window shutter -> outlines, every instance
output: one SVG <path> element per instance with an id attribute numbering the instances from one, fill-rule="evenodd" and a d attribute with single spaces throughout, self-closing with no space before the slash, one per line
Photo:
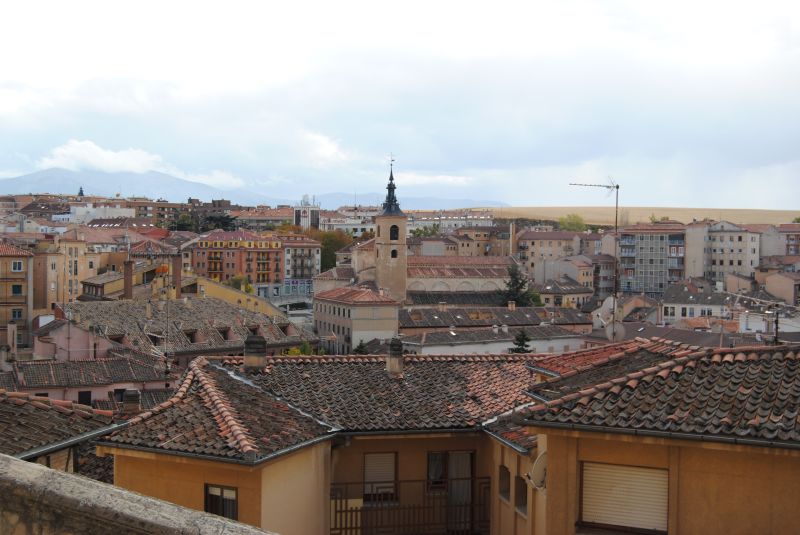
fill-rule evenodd
<path id="1" fill-rule="evenodd" d="M 594 463 L 583 463 L 582 496 L 582 522 L 659 531 L 666 533 L 667 529 L 668 499 L 668 470 Z"/>
<path id="2" fill-rule="evenodd" d="M 394 494 L 395 466 L 395 452 L 389 453 L 373 453 L 364 455 L 364 478 L 365 486 L 364 490 L 365 494 Z"/>

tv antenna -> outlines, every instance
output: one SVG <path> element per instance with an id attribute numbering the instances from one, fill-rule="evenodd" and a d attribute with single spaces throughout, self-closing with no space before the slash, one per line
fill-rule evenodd
<path id="1" fill-rule="evenodd" d="M 613 342 L 617 342 L 624 337 L 624 330 L 621 323 L 617 319 L 617 305 L 618 283 L 618 258 L 619 254 L 618 250 L 619 244 L 618 220 L 619 206 L 619 191 L 620 187 L 610 175 L 607 184 L 585 183 L 570 183 L 571 186 L 601 188 L 606 189 L 609 194 L 613 191 L 615 195 L 614 246 L 614 272 L 613 281 L 612 304 L 613 309 L 612 314 L 612 323 L 606 330 L 608 339 Z"/>

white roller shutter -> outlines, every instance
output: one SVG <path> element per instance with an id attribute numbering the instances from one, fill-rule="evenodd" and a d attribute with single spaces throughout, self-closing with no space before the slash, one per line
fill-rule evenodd
<path id="1" fill-rule="evenodd" d="M 365 494 L 394 494 L 395 466 L 395 452 L 389 453 L 370 453 L 364 455 L 364 470 Z"/>
<path id="2" fill-rule="evenodd" d="M 584 462 L 583 466 L 582 483 L 582 522 L 661 531 L 667 532 L 668 498 L 668 470 Z"/>

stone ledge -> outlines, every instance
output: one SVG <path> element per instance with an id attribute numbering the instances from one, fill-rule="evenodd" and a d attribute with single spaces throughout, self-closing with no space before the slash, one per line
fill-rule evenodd
<path id="1" fill-rule="evenodd" d="M 113 533 L 152 534 L 245 535 L 266 533 L 259 529 L 214 515 L 186 508 L 82 477 L 50 469 L 43 466 L 0 455 L 0 527 L 0 533 L 16 534 L 41 533 L 64 535 L 71 534 L 98 534 Z"/>

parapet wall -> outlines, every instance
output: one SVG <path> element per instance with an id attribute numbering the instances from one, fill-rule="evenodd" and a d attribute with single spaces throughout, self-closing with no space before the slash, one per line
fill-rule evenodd
<path id="1" fill-rule="evenodd" d="M 51 469 L 4 455 L 0 456 L 0 534 L 85 534 L 89 535 L 113 533 L 118 534 L 194 534 L 237 535 L 264 534 L 261 530 L 214 515 L 192 510 L 82 477 Z"/>

